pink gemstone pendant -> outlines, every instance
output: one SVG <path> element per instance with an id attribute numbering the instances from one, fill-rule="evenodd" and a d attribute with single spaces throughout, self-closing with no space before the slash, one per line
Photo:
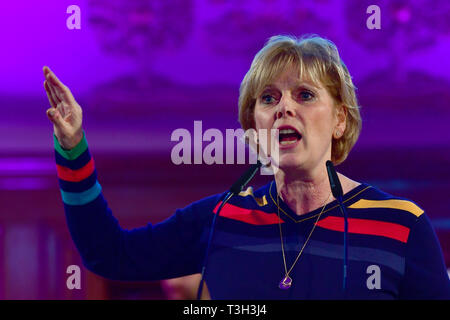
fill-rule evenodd
<path id="1" fill-rule="evenodd" d="M 292 283 L 292 279 L 287 275 L 280 281 L 279 286 L 279 288 L 285 290 L 289 289 L 291 287 Z"/>

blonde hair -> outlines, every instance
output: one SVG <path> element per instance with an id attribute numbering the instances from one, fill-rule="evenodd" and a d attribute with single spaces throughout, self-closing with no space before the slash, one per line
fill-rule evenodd
<path id="1" fill-rule="evenodd" d="M 340 57 L 337 48 L 333 42 L 318 36 L 306 36 L 299 38 L 292 36 L 277 35 L 270 38 L 265 45 L 256 55 L 249 70 L 240 85 L 239 106 L 239 122 L 244 130 L 255 128 L 254 109 L 257 97 L 265 86 L 269 84 L 288 67 L 293 65 L 298 67 L 300 78 L 304 77 L 312 81 L 316 84 L 321 83 L 327 90 L 334 100 L 336 106 L 342 105 L 346 110 L 346 128 L 342 136 L 338 139 L 332 138 L 331 161 L 336 165 L 341 163 L 347 158 L 348 154 L 358 139 L 361 130 L 362 122 L 360 115 L 358 103 L 355 92 L 356 88 L 353 84 L 349 71 Z"/>

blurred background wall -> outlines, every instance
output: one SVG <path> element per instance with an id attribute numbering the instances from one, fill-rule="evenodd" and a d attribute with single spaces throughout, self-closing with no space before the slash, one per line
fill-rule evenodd
<path id="1" fill-rule="evenodd" d="M 110 206 L 124 228 L 132 228 L 160 221 L 172 214 L 175 210 L 203 197 L 224 191 L 245 169 L 246 165 L 173 165 L 170 156 L 171 149 L 177 143 L 170 140 L 171 133 L 178 128 L 193 130 L 194 120 L 202 121 L 203 129 L 216 128 L 222 130 L 240 128 L 237 119 L 239 85 L 256 53 L 271 35 L 316 33 L 336 43 L 357 87 L 363 121 L 361 137 L 347 160 L 337 169 L 355 180 L 367 182 L 388 192 L 412 199 L 426 210 L 434 225 L 443 249 L 446 262 L 450 268 L 450 147 L 449 121 L 450 117 L 450 3 L 445 0 L 375 1 L 295 0 L 84 0 L 66 1 L 4 1 L 0 6 L 0 38 L 3 43 L 0 60 L 0 299 L 134 299 L 174 297 L 161 282 L 125 283 L 104 280 L 84 268 L 69 236 L 57 183 L 53 152 L 52 127 L 44 114 L 49 105 L 43 86 L 42 66 L 48 65 L 71 90 L 84 111 L 84 125 L 91 152 L 95 158 L 100 182 Z M 82 287 L 79 291 L 66 288 L 66 267 L 73 264 L 81 266 Z M 69 30 L 66 25 L 67 6 L 77 4 L 81 11 L 81 30 Z M 366 25 L 368 5 L 377 4 L 381 10 L 381 30 L 369 30 Z M 256 187 L 271 178 L 259 176 L 251 183 Z"/>

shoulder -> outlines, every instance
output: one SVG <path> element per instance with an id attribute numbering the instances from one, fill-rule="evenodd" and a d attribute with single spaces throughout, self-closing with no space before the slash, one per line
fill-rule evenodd
<path id="1" fill-rule="evenodd" d="M 253 207 L 262 207 L 268 205 L 268 200 L 267 198 L 268 192 L 267 192 L 269 184 L 255 190 L 251 185 L 237 195 L 235 199 L 240 203 L 245 204 L 248 206 Z"/>
<path id="2" fill-rule="evenodd" d="M 353 203 L 348 207 L 354 209 L 364 209 L 371 210 L 375 211 L 375 209 L 382 210 L 387 212 L 403 214 L 407 216 L 419 217 L 425 212 L 417 203 L 412 200 L 403 197 L 390 194 L 381 190 L 374 186 L 366 184 L 362 184 L 368 186 Z"/>
<path id="3" fill-rule="evenodd" d="M 425 212 L 418 204 L 413 201 L 409 199 L 393 195 L 380 190 L 376 187 L 370 186 L 366 191 L 363 196 L 350 206 L 350 208 L 361 209 L 382 209 L 393 212 L 401 212 L 407 215 L 411 215 L 417 217 L 421 216 Z"/>
<path id="4" fill-rule="evenodd" d="M 270 183 L 255 190 L 254 187 L 249 186 L 245 190 L 241 191 L 238 195 L 234 196 L 228 201 L 227 205 L 231 205 L 237 207 L 249 209 L 255 209 L 259 208 L 266 207 L 268 203 L 267 193 L 270 185 Z M 194 212 L 198 213 L 200 212 L 209 214 L 215 211 L 225 197 L 228 191 L 223 191 L 225 192 L 215 194 L 198 200 L 191 203 L 185 207 L 178 210 L 184 212 Z"/>
<path id="5" fill-rule="evenodd" d="M 381 190 L 375 186 L 363 183 L 358 189 L 364 190 L 353 198 L 347 205 L 349 216 L 357 222 L 368 223 L 369 220 L 374 227 L 385 230 L 392 234 L 396 233 L 404 235 L 406 240 L 411 229 L 415 226 L 419 219 L 422 220 L 425 216 L 425 212 L 417 203 L 410 199 L 403 197 L 391 194 Z"/>
<path id="6" fill-rule="evenodd" d="M 216 205 L 222 200 L 223 200 L 226 194 L 226 192 L 221 192 L 223 193 L 219 193 L 202 198 L 191 203 L 185 207 L 179 210 L 186 211 L 202 211 L 209 210 L 209 211 L 213 210 Z"/>
<path id="7" fill-rule="evenodd" d="M 348 208 L 363 211 L 363 210 L 374 213 L 379 212 L 401 216 L 407 216 L 413 219 L 418 218 L 425 212 L 418 204 L 411 200 L 403 197 L 391 194 L 381 190 L 377 187 L 366 183 L 361 183 L 353 180 L 343 175 L 338 173 L 345 194 L 351 194 L 355 193 L 351 200 L 348 204 Z M 359 191 L 356 193 L 353 191 Z"/>

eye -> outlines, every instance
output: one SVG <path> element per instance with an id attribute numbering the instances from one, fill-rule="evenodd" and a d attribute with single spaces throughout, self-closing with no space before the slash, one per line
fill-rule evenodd
<path id="1" fill-rule="evenodd" d="M 262 95 L 260 99 L 263 104 L 270 104 L 274 102 L 275 100 L 275 99 L 272 95 L 268 94 L 263 94 L 265 95 Z"/>
<path id="2" fill-rule="evenodd" d="M 314 94 L 312 92 L 305 90 L 304 90 L 300 92 L 299 96 L 301 100 L 306 101 L 312 100 L 314 98 Z"/>

